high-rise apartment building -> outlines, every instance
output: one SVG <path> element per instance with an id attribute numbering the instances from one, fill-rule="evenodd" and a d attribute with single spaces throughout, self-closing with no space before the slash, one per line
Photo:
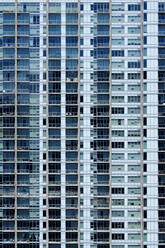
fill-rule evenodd
<path id="1" fill-rule="evenodd" d="M 94 0 L 17 0 L 0 0 L 0 248 L 165 248 L 165 242 L 165 1 L 151 0 Z"/>

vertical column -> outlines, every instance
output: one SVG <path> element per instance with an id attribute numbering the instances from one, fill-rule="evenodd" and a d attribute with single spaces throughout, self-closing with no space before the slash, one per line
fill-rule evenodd
<path id="1" fill-rule="evenodd" d="M 64 114 L 63 109 L 63 103 L 61 103 L 61 99 L 63 102 L 63 97 L 61 95 L 61 76 L 63 71 L 61 69 L 61 55 L 62 51 L 61 46 L 62 46 L 61 35 L 61 2 L 53 2 L 47 1 L 47 209 L 48 207 L 47 213 L 48 247 L 55 246 L 60 246 L 61 242 L 61 234 L 63 235 L 63 232 L 61 233 L 61 219 L 64 210 L 63 207 L 61 209 L 61 197 L 63 201 L 61 189 L 63 182 L 63 173 L 61 173 L 61 159 L 64 167 L 63 153 L 61 156 L 61 143 L 62 145 L 62 151 L 64 148 L 63 141 L 63 132 L 61 135 L 61 126 L 62 124 L 61 117 Z"/>
<path id="2" fill-rule="evenodd" d="M 40 148 L 39 122 L 40 118 L 39 103 L 39 93 L 40 77 L 39 73 L 40 63 L 39 48 L 40 40 L 39 36 L 40 28 L 39 26 L 40 22 L 40 7 L 39 3 L 20 3 L 19 1 L 17 9 L 17 37 L 16 41 L 17 51 L 17 94 L 17 165 L 17 247 L 24 246 L 24 242 L 27 242 L 29 247 L 35 242 L 35 246 L 39 247 L 39 168 Z"/>
<path id="3" fill-rule="evenodd" d="M 164 127 L 165 117 L 164 118 L 165 108 L 164 103 L 165 103 L 164 99 L 165 87 L 165 72 L 164 61 L 165 57 L 164 53 L 165 49 L 165 24 L 164 20 L 165 14 L 165 3 L 159 1 L 158 6 L 158 59 L 158 129 L 158 182 L 158 238 L 159 246 L 160 248 L 164 247 L 165 243 L 165 213 L 165 183 L 164 185 L 165 177 L 165 168 L 164 170 L 165 162 L 165 150 L 164 146 L 165 140 L 165 131 Z"/>
<path id="4" fill-rule="evenodd" d="M 109 159 L 109 193 L 110 197 L 109 202 L 109 225 L 110 235 L 109 239 L 110 243 L 110 248 L 112 247 L 112 0 L 110 0 L 109 3 L 109 41 L 109 148 L 110 152 Z"/>
<path id="5" fill-rule="evenodd" d="M 158 12 L 158 1 L 151 0 L 153 1 L 144 1 L 144 10 L 145 20 L 144 24 L 146 24 L 147 34 L 143 33 L 147 36 L 147 45 L 144 44 L 143 58 L 144 60 L 143 65 L 147 73 L 147 82 L 144 88 L 144 94 L 147 95 L 146 103 L 144 103 L 147 107 L 147 114 L 148 115 L 144 114 L 144 119 L 143 123 L 144 127 L 147 131 L 147 160 L 143 166 L 144 176 L 145 178 L 147 175 L 147 184 L 143 187 L 147 187 L 147 192 L 144 192 L 145 196 L 147 200 L 147 206 L 146 210 L 147 214 L 144 218 L 145 225 L 144 226 L 144 232 L 147 232 L 147 239 L 144 244 L 148 247 L 154 248 L 155 247 L 159 247 L 158 243 L 159 235 L 159 230 L 164 231 L 165 223 L 161 226 L 161 217 L 159 223 L 159 206 L 158 204 L 159 192 L 161 192 L 159 185 L 159 168 L 161 172 L 161 167 L 158 160 L 159 142 L 159 130 L 161 121 L 160 121 L 158 109 L 159 109 L 159 87 L 161 83 L 159 85 L 158 74 L 158 70 L 159 46 Z M 161 197 L 165 195 L 162 190 Z M 162 230 L 158 229 L 162 227 Z M 145 66 L 144 61 L 146 64 Z"/>
<path id="6" fill-rule="evenodd" d="M 17 0 L 15 2 L 15 73 L 14 71 L 15 75 L 15 135 L 14 140 L 15 138 L 15 247 L 17 247 L 17 210 L 18 212 L 17 205 L 17 93 L 18 95 L 17 88 L 17 10 L 18 6 Z"/>
<path id="7" fill-rule="evenodd" d="M 46 248 L 49 248 L 49 195 L 50 197 L 51 193 L 49 193 L 49 174 L 48 176 L 49 170 L 49 148 L 48 143 L 49 133 L 48 135 L 49 129 L 49 117 L 48 119 L 49 113 L 49 107 L 48 109 L 49 101 L 49 97 L 48 99 L 49 93 L 49 81 L 48 77 L 49 63 L 48 57 L 49 59 L 49 38 L 48 40 L 49 32 L 49 0 L 46 0 L 46 71 L 47 75 L 46 80 L 46 117 L 43 121 L 43 125 L 46 125 L 46 161 L 46 186 L 43 192 L 43 194 L 46 194 L 46 221 L 45 219 L 46 225 Z M 45 124 L 44 122 L 45 120 L 46 122 Z"/>
<path id="8" fill-rule="evenodd" d="M 79 5 L 78 1 L 74 2 L 66 2 L 66 68 L 66 78 L 65 76 L 66 84 L 66 183 L 66 221 L 66 248 L 73 246 L 73 247 L 78 248 L 80 243 L 79 241 L 80 235 L 79 228 L 80 198 L 79 175 L 80 176 L 79 169 L 80 171 L 80 146 L 79 137 L 80 117 L 79 102 L 80 90 L 79 55 L 80 51 L 79 44 L 79 24 L 80 20 L 79 11 Z"/>
<path id="9" fill-rule="evenodd" d="M 0 108 L 1 130 L 1 138 L 0 142 L 1 150 L 0 154 L 1 166 L 0 176 L 1 180 L 0 191 L 1 191 L 0 196 L 1 208 L 0 212 L 1 216 L 1 237 L 0 246 L 5 246 L 6 245 L 14 248 L 17 241 L 15 226 L 17 227 L 17 172 L 15 168 L 17 165 L 17 144 L 15 140 L 16 136 L 15 135 L 16 128 L 15 124 L 17 116 L 17 109 L 16 91 L 17 89 L 15 73 L 16 70 L 15 65 L 15 56 L 17 52 L 15 46 L 15 18 L 15 11 L 16 7 L 15 2 L 11 2 L 13 3 L 8 3 L 8 12 L 6 12 L 6 5 L 1 3 L 1 12 L 0 16 L 1 22 L 0 28 L 1 36 L 0 38 L 2 42 L 1 51 L 0 83 L 1 92 L 0 97 Z"/>
<path id="10" fill-rule="evenodd" d="M 81 22 L 80 5 L 81 0 L 78 0 L 77 13 L 78 11 L 78 39 L 77 43 L 78 51 L 78 64 L 77 73 L 78 73 L 77 77 L 78 83 L 77 105 L 78 125 L 78 134 L 77 132 L 78 138 L 77 136 L 78 141 L 77 148 L 78 152 L 77 156 L 78 162 L 78 175 L 77 179 L 78 189 L 78 217 L 77 215 L 78 221 L 78 248 L 80 248 L 80 235 L 81 237 L 80 230 L 80 213 L 81 199 L 81 195 L 84 191 L 84 188 L 82 187 L 83 192 L 81 192 L 80 185 L 80 168 L 81 162 L 79 161 L 83 160 L 82 163 L 84 160 L 84 156 L 83 152 L 80 152 L 80 147 L 81 149 L 80 142 L 80 129 L 81 125 L 80 120 L 81 120 L 80 115 L 80 86 L 81 82 L 80 73 L 80 44 L 81 30 L 80 32 Z M 83 122 L 84 124 L 84 120 L 82 120 Z M 82 154 L 82 158 L 81 156 L 80 154 Z M 82 18 L 83 20 L 83 17 Z"/>
<path id="11" fill-rule="evenodd" d="M 135 3 L 127 3 L 125 11 L 128 11 L 126 16 L 127 18 L 126 30 L 127 36 L 126 41 L 128 46 L 128 50 L 125 49 L 125 58 L 126 76 L 125 74 L 127 80 L 126 84 L 125 93 L 126 97 L 125 102 L 127 103 L 126 114 L 126 120 L 125 124 L 126 128 L 126 146 L 127 166 L 126 168 L 127 174 L 126 178 L 127 182 L 126 187 L 127 197 L 126 202 L 128 210 L 126 214 L 127 220 L 126 218 L 125 228 L 127 228 L 126 239 L 128 243 L 128 247 L 131 247 L 132 242 L 133 238 L 137 247 L 142 247 L 144 241 L 143 232 L 143 163 L 143 137 L 144 139 L 143 132 L 143 75 L 143 23 L 141 19 L 143 20 L 143 1 L 138 1 Z"/>
<path id="12" fill-rule="evenodd" d="M 47 117 L 45 117 L 44 109 L 46 108 L 44 100 L 45 94 L 45 88 L 46 84 L 44 81 L 43 75 L 46 63 L 45 62 L 43 55 L 45 48 L 46 50 L 44 43 L 43 44 L 43 39 L 47 39 L 46 38 L 43 33 L 43 28 L 45 24 L 44 19 L 44 8 L 43 3 L 40 3 L 40 73 L 39 96 L 40 116 L 39 124 L 40 126 L 40 162 L 39 166 L 40 176 L 39 174 L 40 180 L 39 194 L 40 214 L 39 216 L 40 220 L 40 248 L 44 248 L 43 235 L 45 232 L 44 220 L 43 213 L 45 207 L 43 204 L 43 198 L 44 200 L 43 194 L 43 190 L 45 186 L 44 177 L 46 177 L 45 172 L 46 174 L 46 170 L 44 170 L 45 164 L 43 160 L 43 153 L 45 152 L 46 146 L 45 148 L 46 141 L 44 136 L 44 132 L 43 119 Z"/>
<path id="13" fill-rule="evenodd" d="M 92 140 L 91 134 L 90 115 L 90 110 L 92 106 L 91 100 L 91 96 L 93 93 L 93 87 L 92 89 L 93 81 L 91 78 L 91 74 L 93 73 L 92 62 L 93 64 L 93 58 L 90 53 L 94 46 L 91 43 L 91 39 L 93 39 L 93 33 L 91 32 L 93 25 L 91 21 L 91 4 L 87 1 L 81 1 L 81 4 L 83 4 L 83 11 L 79 13 L 83 13 L 83 20 L 81 24 L 83 28 L 83 32 L 81 35 L 83 42 L 80 46 L 80 48 L 83 52 L 83 57 L 80 57 L 80 70 L 83 74 L 83 78 L 80 83 L 80 93 L 83 100 L 80 107 L 83 108 L 83 112 L 81 115 L 83 118 L 83 126 L 80 125 L 80 142 L 83 141 L 83 167 L 80 166 L 80 175 L 83 179 L 83 181 L 80 180 L 80 187 L 83 186 L 83 194 L 81 197 L 83 201 L 83 205 L 79 207 L 83 208 L 83 217 L 80 216 L 80 233 L 83 233 L 83 240 L 82 240 L 83 248 L 90 248 L 92 243 L 91 238 L 91 228 L 90 224 L 91 220 L 91 215 L 90 211 L 91 207 L 91 186 L 92 184 L 90 179 L 91 169 L 90 153 L 91 149 L 90 148 L 90 144 Z"/>
<path id="14" fill-rule="evenodd" d="M 110 61 L 111 57 L 110 50 L 111 33 L 110 20 L 111 20 L 110 13 L 110 2 L 101 3 L 95 2 L 90 6 L 93 11 L 94 33 L 94 38 L 90 40 L 93 44 L 94 48 L 93 54 L 94 58 L 93 68 L 94 67 L 93 79 L 94 81 L 94 93 L 91 99 L 93 102 L 93 108 L 91 108 L 91 112 L 93 116 L 91 123 L 93 123 L 93 142 L 91 142 L 91 148 L 93 148 L 93 182 L 94 186 L 93 207 L 93 222 L 90 224 L 93 225 L 94 232 L 90 235 L 92 239 L 93 237 L 94 247 L 100 248 L 103 246 L 107 248 L 111 245 L 110 238 L 111 234 L 110 217 L 111 206 L 110 199 L 111 192 L 110 171 L 111 162 L 110 135 L 110 131 L 111 125 L 110 121 L 111 115 L 111 102 L 110 98 L 111 84 L 111 68 Z"/>
<path id="15" fill-rule="evenodd" d="M 144 4 L 143 0 L 141 0 L 140 3 L 140 21 L 141 19 L 140 28 L 140 184 L 141 192 L 140 196 L 141 204 L 140 202 L 141 210 L 141 228 L 140 233 L 141 231 L 141 238 L 140 236 L 141 242 L 141 243 L 140 247 L 143 248 L 144 240 L 144 235 L 143 231 L 144 223 L 144 217 L 143 200 L 144 202 L 143 193 L 144 189 L 143 188 L 143 166 L 144 160 L 143 162 L 144 157 L 143 142 L 144 138 L 143 140 L 143 111 L 144 107 L 143 102 L 143 86 L 144 71 L 143 64 L 143 31 L 144 33 L 143 24 L 144 26 L 143 17 L 144 13 L 143 10 Z"/>
<path id="16" fill-rule="evenodd" d="M 66 178 L 66 149 L 66 26 L 65 28 L 66 22 L 66 5 L 65 1 L 61 3 L 61 73 L 61 123 L 61 248 L 65 248 L 66 246 L 65 242 L 67 241 L 65 239 L 66 235 Z"/>

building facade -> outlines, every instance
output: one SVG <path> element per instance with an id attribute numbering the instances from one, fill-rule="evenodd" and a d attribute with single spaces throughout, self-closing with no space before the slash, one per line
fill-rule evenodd
<path id="1" fill-rule="evenodd" d="M 48 0 L 43 1 L 31 0 L 8 1 L 0 0 L 0 7 L 0 248 L 165 248 L 165 242 L 165 50 L 165 2 L 154 0 L 111 0 Z"/>

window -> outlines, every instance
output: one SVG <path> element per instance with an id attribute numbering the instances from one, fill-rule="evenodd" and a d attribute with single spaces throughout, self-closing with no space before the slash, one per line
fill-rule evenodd
<path id="1" fill-rule="evenodd" d="M 128 188 L 128 194 L 134 195 L 135 194 L 140 194 L 141 192 L 140 188 Z"/>
<path id="2" fill-rule="evenodd" d="M 139 37 L 135 37 L 137 38 L 128 38 L 128 45 L 134 46 L 135 45 L 140 45 L 140 41 L 141 42 Z"/>
<path id="3" fill-rule="evenodd" d="M 61 33 L 61 27 L 58 25 L 49 25 L 49 35 L 60 35 Z"/>
<path id="4" fill-rule="evenodd" d="M 140 96 L 128 96 L 128 103 L 133 103 L 131 102 L 135 103 L 139 103 L 140 101 Z"/>
<path id="5" fill-rule="evenodd" d="M 78 26 L 76 25 L 67 25 L 66 28 L 66 35 L 77 35 L 78 33 Z"/>
<path id="6" fill-rule="evenodd" d="M 98 25 L 97 28 L 97 34 L 100 35 L 109 35 L 109 26 L 107 25 Z"/>
<path id="7" fill-rule="evenodd" d="M 112 64 L 112 69 L 119 68 L 124 68 L 124 61 L 113 61 Z"/>
<path id="8" fill-rule="evenodd" d="M 124 148 L 124 142 L 112 142 L 112 148 Z"/>
<path id="9" fill-rule="evenodd" d="M 128 27 L 128 34 L 140 34 L 140 27 L 139 26 L 137 27 Z"/>
<path id="10" fill-rule="evenodd" d="M 112 217 L 124 217 L 124 211 L 112 211 Z"/>
<path id="11" fill-rule="evenodd" d="M 117 15 L 119 16 L 114 15 L 113 17 L 112 15 L 112 23 L 124 23 L 124 15 Z"/>
<path id="12" fill-rule="evenodd" d="M 112 206 L 124 206 L 124 199 L 112 199 Z"/>
<path id="13" fill-rule="evenodd" d="M 165 3 L 159 3 L 159 11 L 165 11 Z M 146 1 L 145 3 L 147 3 Z"/>
<path id="14" fill-rule="evenodd" d="M 61 22 L 61 14 L 52 14 L 54 13 L 48 15 L 50 16 L 48 17 L 49 19 L 49 24 L 60 24 Z"/>
<path id="15" fill-rule="evenodd" d="M 66 23 L 69 24 L 77 24 L 78 22 L 78 14 L 66 14 Z"/>
<path id="16" fill-rule="evenodd" d="M 144 13 L 144 15 L 143 20 L 146 21 L 147 21 L 147 13 Z"/>
<path id="17" fill-rule="evenodd" d="M 40 16 L 39 15 L 35 15 L 34 17 L 33 15 L 33 24 L 39 24 L 40 22 Z"/>
<path id="18" fill-rule="evenodd" d="M 133 84 L 129 84 L 131 85 L 128 85 L 128 91 L 138 91 L 139 93 L 140 89 L 140 85 Z"/>
<path id="19" fill-rule="evenodd" d="M 140 68 L 140 61 L 130 61 L 132 62 L 128 62 L 128 68 Z"/>
<path id="20" fill-rule="evenodd" d="M 112 114 L 124 114 L 124 108 L 112 108 Z"/>
<path id="21" fill-rule="evenodd" d="M 124 188 L 112 188 L 112 194 L 124 194 Z M 116 226 L 116 228 L 117 228 L 117 227 Z"/>
<path id="22" fill-rule="evenodd" d="M 124 50 L 112 50 L 112 56 L 120 57 L 124 57 Z"/>
<path id="23" fill-rule="evenodd" d="M 124 38 L 112 38 L 112 45 L 115 46 L 124 45 Z"/>
<path id="24" fill-rule="evenodd" d="M 112 222 L 112 228 L 116 229 L 117 227 L 117 229 L 120 228 L 124 228 L 124 222 Z"/>
<path id="25" fill-rule="evenodd" d="M 94 5 L 92 5 L 93 9 L 91 9 L 95 11 L 93 12 L 109 12 L 109 3 L 94 3 Z"/>
<path id="26" fill-rule="evenodd" d="M 118 126 L 124 125 L 124 120 L 122 119 L 112 119 L 112 126 L 117 126 L 120 125 Z"/>
<path id="27" fill-rule="evenodd" d="M 124 248 L 124 245 L 112 245 L 112 248 Z"/>
<path id="28" fill-rule="evenodd" d="M 96 48 L 98 49 L 94 49 L 94 58 L 109 58 L 109 48 Z"/>
<path id="29" fill-rule="evenodd" d="M 112 232 L 112 240 L 124 240 L 124 234 L 120 233 L 113 234 Z"/>
<path id="30" fill-rule="evenodd" d="M 124 91 L 124 85 L 120 84 L 116 85 L 112 84 L 112 91 Z"/>
<path id="31" fill-rule="evenodd" d="M 51 47 L 56 47 L 61 46 L 61 38 L 59 37 L 49 37 L 48 40 L 48 45 Z"/>
<path id="32" fill-rule="evenodd" d="M 128 17 L 128 23 L 140 23 L 140 19 L 141 21 L 140 16 L 141 15 L 132 15 L 134 16 L 130 15 Z"/>
<path id="33" fill-rule="evenodd" d="M 84 5 L 82 3 L 80 6 L 80 11 L 83 11 L 84 9 Z"/>
<path id="34" fill-rule="evenodd" d="M 128 73 L 128 79 L 130 80 L 131 79 L 135 80 L 136 79 L 140 79 L 140 73 Z"/>
<path id="35" fill-rule="evenodd" d="M 140 142 L 128 142 L 128 148 L 132 149 L 133 148 L 137 148 L 135 149 L 140 148 Z"/>
<path id="36" fill-rule="evenodd" d="M 128 130 L 128 137 L 140 137 L 140 130 Z"/>
<path id="37" fill-rule="evenodd" d="M 112 171 L 124 171 L 124 166 L 122 165 L 112 165 Z"/>
<path id="38" fill-rule="evenodd" d="M 140 11 L 140 4 L 128 4 L 128 11 Z"/>
<path id="39" fill-rule="evenodd" d="M 120 3 L 122 4 L 112 4 L 112 11 L 124 11 L 124 3 Z"/>
<path id="40" fill-rule="evenodd" d="M 112 34 L 123 34 L 124 32 L 124 27 L 122 26 L 120 27 L 112 27 Z"/>
<path id="41" fill-rule="evenodd" d="M 99 37 L 94 38 L 94 47 L 98 47 L 96 46 L 101 47 L 108 47 L 109 45 L 109 37 L 103 37 L 97 36 Z"/>
<path id="42" fill-rule="evenodd" d="M 15 21 L 15 15 L 13 14 L 4 13 L 3 16 L 3 23 L 6 24 L 13 24 Z"/>
<path id="43" fill-rule="evenodd" d="M 140 108 L 139 107 L 136 107 L 132 108 L 128 108 L 128 114 L 140 114 Z"/>
<path id="44" fill-rule="evenodd" d="M 76 35 L 75 37 L 73 36 L 71 37 L 66 37 L 66 46 L 68 47 L 72 47 L 73 46 L 74 47 L 78 45 L 78 38 Z"/>
<path id="45" fill-rule="evenodd" d="M 122 79 L 123 81 L 124 77 L 124 73 L 112 73 L 112 80 L 121 80 Z"/>
<path id="46" fill-rule="evenodd" d="M 112 130 L 112 137 L 124 137 L 124 130 Z"/>
<path id="47" fill-rule="evenodd" d="M 77 12 L 78 10 L 78 4 L 76 3 L 70 2 L 72 3 L 66 3 L 66 11 L 69 12 Z"/>
<path id="48" fill-rule="evenodd" d="M 80 50 L 80 57 L 83 57 L 83 50 Z"/>
<path id="49" fill-rule="evenodd" d="M 138 233 L 134 233 L 136 234 L 128 234 L 128 240 L 140 240 L 141 235 Z"/>
<path id="50" fill-rule="evenodd" d="M 147 36 L 144 36 L 143 39 L 144 46 L 145 45 L 147 44 Z"/>
<path id="51" fill-rule="evenodd" d="M 99 14 L 101 13 L 97 14 L 97 23 L 100 24 L 109 24 L 110 20 L 109 14 Z"/>

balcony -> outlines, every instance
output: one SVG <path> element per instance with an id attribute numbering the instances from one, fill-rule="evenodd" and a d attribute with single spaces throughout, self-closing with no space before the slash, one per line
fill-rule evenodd
<path id="1" fill-rule="evenodd" d="M 78 208 L 78 204 L 66 204 L 66 208 Z"/>
<path id="2" fill-rule="evenodd" d="M 78 219 L 78 215 L 69 215 L 71 216 L 66 216 L 66 219 Z"/>
<path id="3" fill-rule="evenodd" d="M 78 192 L 70 191 L 66 191 L 66 196 L 77 196 L 78 194 Z"/>
<path id="4" fill-rule="evenodd" d="M 104 203 L 106 204 L 102 203 L 94 203 L 94 207 L 97 208 L 109 208 L 109 203 Z"/>

